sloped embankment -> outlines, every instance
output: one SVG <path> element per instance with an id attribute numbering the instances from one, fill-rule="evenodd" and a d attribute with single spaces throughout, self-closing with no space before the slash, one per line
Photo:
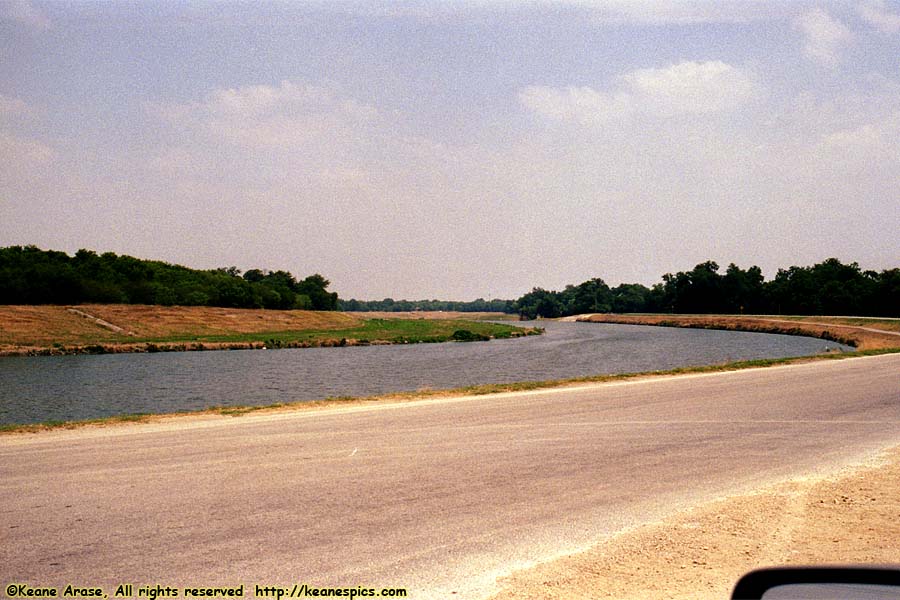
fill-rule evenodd
<path id="1" fill-rule="evenodd" d="M 797 335 L 815 337 L 853 346 L 860 350 L 876 350 L 900 347 L 900 320 L 829 317 L 784 317 L 709 315 L 645 315 L 593 314 L 576 317 L 576 321 L 694 328 L 717 329 Z"/>
<path id="2" fill-rule="evenodd" d="M 169 351 L 396 344 L 517 337 L 532 334 L 538 331 L 493 323 L 456 320 L 408 319 L 379 319 L 355 314 L 327 311 L 240 309 L 209 307 L 173 307 L 142 305 L 80 305 L 76 307 L 56 306 L 0 306 L 0 355 L 33 355 Z"/>

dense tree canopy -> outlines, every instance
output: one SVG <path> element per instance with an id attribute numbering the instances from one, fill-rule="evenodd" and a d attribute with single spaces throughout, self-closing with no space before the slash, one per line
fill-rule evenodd
<path id="1" fill-rule="evenodd" d="M 128 256 L 80 250 L 72 257 L 63 252 L 42 250 L 33 246 L 0 248 L 0 304 L 73 304 L 85 302 L 177 305 L 197 305 L 250 308 L 335 310 L 337 305 L 337 294 L 326 291 L 330 282 L 317 273 L 298 282 L 289 272 L 252 269 L 242 276 L 236 267 L 207 270 L 197 270 L 158 261 L 142 260 Z"/>
<path id="2" fill-rule="evenodd" d="M 861 271 L 857 263 L 843 264 L 837 259 L 831 258 L 811 267 L 794 267 L 780 269 L 773 280 L 766 283 L 759 267 L 755 266 L 745 270 L 732 263 L 722 275 L 718 263 L 709 261 L 696 265 L 692 270 L 662 275 L 662 282 L 649 288 L 639 284 L 622 284 L 610 290 L 600 279 L 592 279 L 577 286 L 569 285 L 561 292 L 535 288 L 514 302 L 513 309 L 525 318 L 546 318 L 592 312 L 660 312 L 698 314 L 776 314 L 823 315 L 900 316 L 900 268 L 881 271 Z"/>

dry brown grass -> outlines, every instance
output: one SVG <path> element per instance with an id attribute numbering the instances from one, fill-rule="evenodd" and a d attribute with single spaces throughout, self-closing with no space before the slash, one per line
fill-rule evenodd
<path id="1" fill-rule="evenodd" d="M 312 311 L 285 311 L 204 307 L 176 307 L 133 305 L 80 305 L 75 308 L 119 327 L 133 335 L 111 331 L 92 320 L 71 312 L 64 306 L 6 306 L 0 306 L 0 350 L 25 347 L 48 347 L 54 344 L 77 345 L 120 342 L 126 343 L 141 339 L 178 338 L 189 339 L 196 336 L 225 335 L 275 331 L 344 329 L 358 325 L 362 319 L 344 313 Z"/>
<path id="2" fill-rule="evenodd" d="M 91 321 L 68 311 L 63 306 L 20 306 L 0 305 L 0 346 L 48 346 L 53 343 L 88 343 L 96 341 L 115 341 L 123 337 Z"/>
<path id="3" fill-rule="evenodd" d="M 597 322 L 735 330 L 810 336 L 833 340 L 855 346 L 858 350 L 875 350 L 900 347 L 900 335 L 896 334 L 896 324 L 891 321 L 867 320 L 858 320 L 839 317 L 815 317 L 791 318 L 752 316 L 682 315 L 637 315 L 597 314 L 583 317 L 577 320 Z M 864 321 L 864 325 L 852 324 L 859 321 Z M 870 331 L 873 329 L 880 329 L 883 331 Z"/>
<path id="4" fill-rule="evenodd" d="M 774 319 L 782 319 L 786 321 L 795 321 L 816 322 L 841 325 L 847 325 L 879 329 L 890 331 L 900 332 L 900 319 L 885 319 L 858 317 L 831 317 L 809 316 L 771 317 Z"/>
<path id="5" fill-rule="evenodd" d="M 135 333 L 136 337 L 162 338 L 166 337 L 224 335 L 276 331 L 310 330 L 324 330 L 348 328 L 359 324 L 361 319 L 344 313 L 322 311 L 235 309 L 212 307 L 173 307 L 142 305 L 81 305 L 76 308 Z"/>

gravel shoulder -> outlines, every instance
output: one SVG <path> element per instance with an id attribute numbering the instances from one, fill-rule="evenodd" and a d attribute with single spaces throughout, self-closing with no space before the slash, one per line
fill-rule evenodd
<path id="1" fill-rule="evenodd" d="M 826 476 L 795 479 L 757 490 L 751 494 L 729 497 L 688 509 L 667 520 L 633 529 L 585 552 L 562 558 L 514 573 L 500 582 L 503 589 L 490 600 L 542 600 L 592 598 L 643 599 L 727 599 L 735 582 L 745 572 L 763 566 L 861 563 L 866 564 L 891 564 L 900 562 L 900 447 L 894 447 L 866 463 Z"/>

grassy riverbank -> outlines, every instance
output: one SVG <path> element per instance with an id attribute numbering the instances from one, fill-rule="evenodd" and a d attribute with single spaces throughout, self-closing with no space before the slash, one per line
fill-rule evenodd
<path id="1" fill-rule="evenodd" d="M 699 315 L 648 314 L 593 314 L 574 318 L 578 321 L 675 327 L 733 330 L 816 337 L 852 346 L 860 350 L 883 350 L 900 348 L 900 320 L 850 317 L 798 316 L 783 317 L 779 316 Z"/>
<path id="2" fill-rule="evenodd" d="M 213 307 L 174 307 L 131 305 L 79 305 L 75 306 L 0 306 L 0 355 L 34 355 L 268 348 L 421 343 L 519 337 L 538 332 L 508 325 L 452 318 L 429 319 L 371 318 L 368 314 L 321 311 L 289 311 L 217 308 Z"/>

